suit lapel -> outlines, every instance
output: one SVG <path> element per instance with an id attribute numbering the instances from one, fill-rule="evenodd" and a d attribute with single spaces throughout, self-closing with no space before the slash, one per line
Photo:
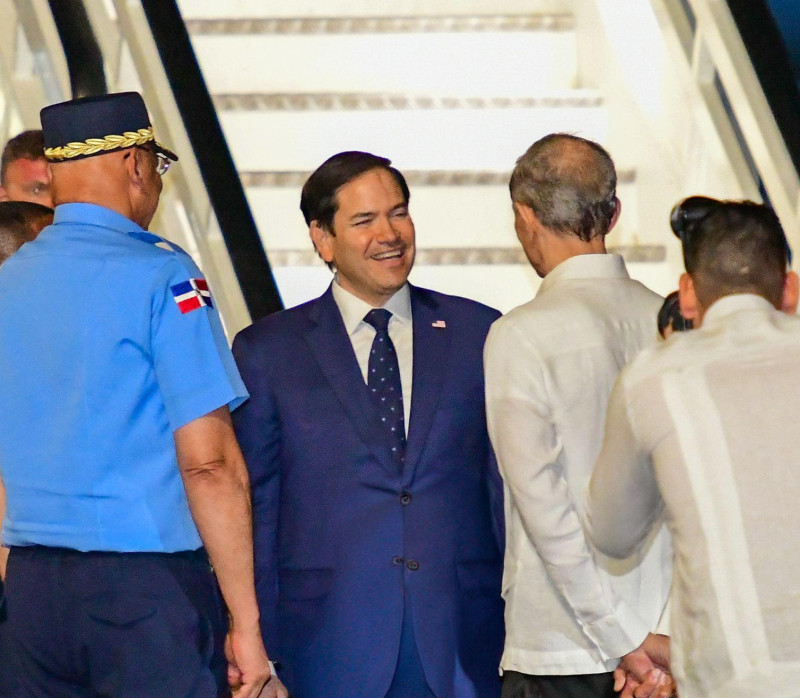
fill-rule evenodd
<path id="1" fill-rule="evenodd" d="M 306 340 L 315 358 L 338 400 L 363 442 L 370 447 L 381 462 L 395 473 L 399 470 L 392 456 L 381 424 L 374 406 L 371 401 L 348 334 L 330 288 L 308 309 L 312 325 L 306 333 Z"/>
<path id="2" fill-rule="evenodd" d="M 438 304 L 426 291 L 410 286 L 413 330 L 413 361 L 412 400 L 406 453 L 405 468 L 407 472 L 413 472 L 422 454 L 439 400 L 449 359 L 450 335 L 451 329 L 440 324 L 448 319 L 442 315 Z"/>

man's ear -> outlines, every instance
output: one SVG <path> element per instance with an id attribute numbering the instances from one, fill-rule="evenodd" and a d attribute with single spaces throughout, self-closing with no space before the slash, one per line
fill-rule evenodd
<path id="1" fill-rule="evenodd" d="M 513 207 L 525 225 L 527 229 L 531 229 L 538 220 L 535 213 L 530 206 L 519 202 L 514 202 Z"/>
<path id="2" fill-rule="evenodd" d="M 681 313 L 686 320 L 691 320 L 697 328 L 702 317 L 702 309 L 697 298 L 694 282 L 688 273 L 683 273 L 680 278 L 679 283 L 679 302 Z"/>
<path id="3" fill-rule="evenodd" d="M 523 246 L 529 243 L 533 232 L 538 224 L 538 219 L 531 207 L 519 202 L 513 202 L 513 208 L 515 215 L 515 230 L 518 239 Z"/>
<path id="4" fill-rule="evenodd" d="M 781 310 L 788 314 L 794 314 L 797 312 L 798 302 L 800 295 L 800 281 L 796 272 L 790 270 L 785 276 L 783 292 L 782 305 Z"/>
<path id="5" fill-rule="evenodd" d="M 612 230 L 618 221 L 621 213 L 622 204 L 618 197 L 614 196 L 615 204 L 615 211 L 612 217 L 608 229 L 608 233 Z"/>
<path id="6" fill-rule="evenodd" d="M 132 148 L 123 155 L 123 162 L 130 181 L 135 187 L 140 188 L 145 185 L 145 174 L 147 165 L 146 160 L 146 153 L 143 149 L 137 148 Z"/>
<path id="7" fill-rule="evenodd" d="M 325 262 L 329 264 L 333 262 L 333 254 L 332 243 L 333 233 L 320 226 L 317 220 L 312 220 L 309 226 L 309 233 L 313 243 L 319 255 Z"/>

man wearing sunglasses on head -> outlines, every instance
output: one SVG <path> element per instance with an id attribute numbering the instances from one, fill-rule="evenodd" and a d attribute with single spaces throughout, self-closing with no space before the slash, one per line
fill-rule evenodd
<path id="1" fill-rule="evenodd" d="M 800 433 L 796 427 L 800 416 L 800 320 L 795 315 L 798 299 L 798 277 L 788 269 L 788 245 L 777 216 L 769 207 L 749 202 L 717 202 L 689 226 L 680 227 L 686 273 L 681 276 L 679 292 L 681 312 L 696 328 L 639 355 L 620 375 L 612 391 L 606 420 L 604 445 L 591 480 L 587 510 L 593 540 L 605 554 L 623 558 L 640 543 L 662 510 L 672 537 L 675 560 L 671 604 L 671 663 L 679 695 L 712 698 L 769 698 L 797 696 L 800 683 L 800 647 L 797 641 L 800 611 L 796 533 L 800 526 Z"/>

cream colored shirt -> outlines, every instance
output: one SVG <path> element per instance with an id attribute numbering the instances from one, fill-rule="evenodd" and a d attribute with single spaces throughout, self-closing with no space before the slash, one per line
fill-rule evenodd
<path id="1" fill-rule="evenodd" d="M 594 555 L 584 535 L 580 517 L 591 470 L 600 451 L 608 395 L 619 371 L 642 347 L 657 341 L 656 315 L 663 299 L 629 277 L 622 258 L 616 255 L 581 255 L 564 261 L 546 276 L 535 299 L 494 322 L 485 347 L 486 396 L 489 431 L 504 481 L 507 538 L 503 587 L 506 604 L 506 640 L 501 668 L 529 674 L 567 675 L 611 671 L 620 657 L 636 647 L 657 624 L 669 591 L 671 553 L 664 533 L 656 535 L 639 552 L 622 562 Z"/>
<path id="2" fill-rule="evenodd" d="M 794 698 L 800 695 L 800 333 L 800 318 L 780 313 L 760 296 L 744 294 L 725 297 L 710 307 L 699 330 L 675 334 L 662 346 L 642 354 L 622 373 L 611 396 L 605 443 L 592 479 L 587 511 L 593 538 L 609 554 L 624 554 L 641 539 L 662 506 L 675 550 L 675 568 L 671 607 L 672 665 L 681 698 Z"/>
<path id="3" fill-rule="evenodd" d="M 393 313 L 389 323 L 388 332 L 397 353 L 402 388 L 405 430 L 408 435 L 409 420 L 411 405 L 411 394 L 413 371 L 413 328 L 409 286 L 406 284 L 381 307 Z M 370 351 L 377 330 L 363 320 L 366 315 L 373 307 L 340 286 L 335 280 L 332 287 L 333 296 L 341 315 L 365 383 L 368 379 L 368 367 Z"/>

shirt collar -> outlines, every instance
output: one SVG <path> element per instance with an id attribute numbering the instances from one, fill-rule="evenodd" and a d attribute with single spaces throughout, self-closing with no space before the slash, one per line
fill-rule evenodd
<path id="1" fill-rule="evenodd" d="M 614 278 L 625 279 L 630 278 L 623 259 L 619 254 L 584 254 L 571 257 L 560 263 L 546 275 L 539 288 L 540 294 L 562 280 L 599 278 L 608 279 Z"/>
<path id="2" fill-rule="evenodd" d="M 332 287 L 332 294 L 342 316 L 348 336 L 352 336 L 358 329 L 364 317 L 374 307 L 340 286 L 335 278 Z M 409 287 L 406 282 L 382 307 L 391 312 L 393 316 L 403 323 L 411 325 L 411 307 Z"/>
<path id="3" fill-rule="evenodd" d="M 760 295 L 747 293 L 724 296 L 713 303 L 704 314 L 702 328 L 712 327 L 716 325 L 724 323 L 726 318 L 736 313 L 744 311 L 778 312 L 770 302 Z"/>
<path id="4" fill-rule="evenodd" d="M 105 207 L 88 203 L 67 203 L 56 206 L 54 216 L 54 225 L 63 224 L 76 224 L 97 226 L 110 229 L 126 234 L 134 231 L 138 232 L 143 230 L 138 224 L 117 212 Z"/>

